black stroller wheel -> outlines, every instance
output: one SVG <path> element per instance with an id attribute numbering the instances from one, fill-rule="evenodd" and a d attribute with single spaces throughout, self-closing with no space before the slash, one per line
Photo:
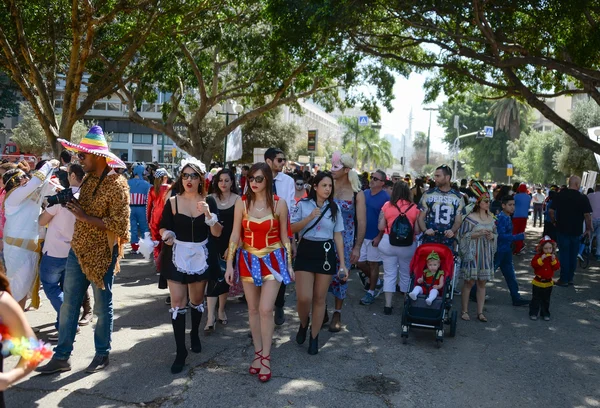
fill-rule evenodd
<path id="1" fill-rule="evenodd" d="M 451 337 L 455 337 L 458 315 L 457 311 L 452 311 L 450 319 L 450 329 L 449 336 Z"/>

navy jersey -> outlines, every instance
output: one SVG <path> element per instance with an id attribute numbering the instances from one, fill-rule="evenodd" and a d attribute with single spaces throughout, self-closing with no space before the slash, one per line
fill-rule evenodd
<path id="1" fill-rule="evenodd" d="M 426 211 L 425 224 L 427 229 L 433 229 L 434 231 L 442 233 L 447 230 L 451 229 L 454 224 L 457 215 L 459 216 L 463 213 L 464 201 L 460 193 L 452 189 L 447 192 L 442 192 L 439 188 L 435 187 L 424 193 L 419 204 L 420 211 Z M 453 239 L 448 239 L 437 234 L 433 236 L 423 235 L 423 243 L 431 242 L 442 243 L 450 246 Z"/>

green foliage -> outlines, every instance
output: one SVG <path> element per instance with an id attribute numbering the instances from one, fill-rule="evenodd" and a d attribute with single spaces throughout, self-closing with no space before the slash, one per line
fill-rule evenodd
<path id="1" fill-rule="evenodd" d="M 560 131 L 546 132 L 531 131 L 522 135 L 516 146 L 516 155 L 512 158 L 512 162 L 515 167 L 515 176 L 526 182 L 541 184 L 563 184 L 565 179 L 565 175 L 556 170 L 555 157 L 561 149 L 561 146 L 565 139 Z M 570 139 L 567 143 L 573 143 Z"/>
<path id="2" fill-rule="evenodd" d="M 401 73 L 411 69 L 433 71 L 426 84 L 428 92 L 425 102 L 433 102 L 442 91 L 452 101 L 475 85 L 491 87 L 498 96 L 518 98 L 537 109 L 575 140 L 578 145 L 600 153 L 600 145 L 558 115 L 544 103 L 545 99 L 560 94 L 588 94 L 600 105 L 600 33 L 599 29 L 600 7 L 597 1 L 534 0 L 514 1 L 461 0 L 425 1 L 402 0 L 392 1 L 381 0 L 369 2 L 370 10 L 361 21 L 352 21 L 348 29 L 352 42 L 356 47 L 382 59 Z"/>
<path id="3" fill-rule="evenodd" d="M 438 123 L 446 129 L 444 139 L 451 147 L 458 135 L 454 126 L 454 116 L 459 115 L 460 134 L 465 134 L 481 130 L 486 126 L 493 126 L 495 122 L 492 109 L 494 101 L 477 96 L 489 94 L 489 90 L 482 87 L 476 87 L 477 95 L 470 92 L 465 93 L 457 97 L 451 102 L 444 102 L 440 107 L 438 118 Z M 493 179 L 504 179 L 508 157 L 506 148 L 509 137 L 506 131 L 495 129 L 493 138 L 478 138 L 474 135 L 460 140 L 460 150 L 471 148 L 463 154 L 469 173 L 465 176 L 474 177 L 477 172 L 480 176 L 490 173 Z M 528 122 L 520 120 L 522 125 Z"/>
<path id="4" fill-rule="evenodd" d="M 28 104 L 22 103 L 20 106 L 20 114 L 23 119 L 12 131 L 10 139 L 17 144 L 21 152 L 35 154 L 33 155 L 40 156 L 46 153 L 52 153 L 52 148 L 48 142 L 45 132 L 34 112 Z M 78 144 L 85 135 L 92 124 L 86 124 L 82 121 L 77 121 L 72 129 L 71 141 Z M 60 122 L 60 117 L 57 117 L 57 121 Z M 110 138 L 107 134 L 107 139 L 110 140 Z"/>
<path id="5" fill-rule="evenodd" d="M 427 135 L 425 132 L 419 131 L 415 131 L 415 136 L 413 142 L 413 148 L 417 150 L 426 149 L 427 145 Z"/>
<path id="6" fill-rule="evenodd" d="M 563 143 L 560 151 L 556 157 L 556 165 L 558 170 L 566 175 L 577 175 L 581 176 L 584 171 L 593 170 L 598 172 L 598 166 L 593 154 L 590 150 L 582 149 L 570 138 L 563 134 L 562 139 Z M 584 102 L 580 102 L 573 108 L 570 121 L 579 131 L 587 133 L 588 128 L 600 126 L 600 107 L 594 102 L 590 100 Z"/>
<path id="7" fill-rule="evenodd" d="M 244 163 L 253 163 L 253 152 L 254 148 L 266 148 L 275 146 L 281 149 L 289 155 L 292 151 L 297 137 L 300 133 L 299 127 L 294 124 L 282 122 L 281 117 L 278 111 L 274 111 L 247 122 L 242 128 L 243 148 L 243 155 L 240 161 Z"/>
<path id="8" fill-rule="evenodd" d="M 0 129 L 4 127 L 4 125 L 1 120 L 4 118 L 9 117 L 17 116 L 19 112 L 19 106 L 16 94 L 16 88 L 15 86 L 6 75 L 3 75 L 0 71 Z"/>
<path id="9" fill-rule="evenodd" d="M 344 151 L 350 153 L 357 159 L 358 163 L 357 168 L 364 170 L 374 170 L 379 168 L 384 169 L 391 167 L 394 163 L 394 158 L 391 149 L 391 142 L 380 136 L 379 131 L 369 126 L 359 126 L 357 117 L 341 117 L 338 122 L 343 126 L 344 130 L 342 137 L 342 143 Z"/>

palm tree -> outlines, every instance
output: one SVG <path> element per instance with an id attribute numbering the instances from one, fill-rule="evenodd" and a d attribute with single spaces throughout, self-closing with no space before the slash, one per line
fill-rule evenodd
<path id="1" fill-rule="evenodd" d="M 495 128 L 498 130 L 503 130 L 508 133 L 510 140 L 515 140 L 519 138 L 523 123 L 531 109 L 528 105 L 514 98 L 502 98 L 495 102 L 490 109 L 490 113 L 495 119 Z"/>
<path id="2" fill-rule="evenodd" d="M 359 168 L 372 167 L 390 167 L 394 162 L 394 158 L 391 151 L 391 143 L 379 135 L 379 131 L 369 126 L 359 126 L 356 117 L 343 117 L 338 120 L 345 129 L 342 138 L 343 151 L 352 153 L 356 160 L 361 162 Z"/>

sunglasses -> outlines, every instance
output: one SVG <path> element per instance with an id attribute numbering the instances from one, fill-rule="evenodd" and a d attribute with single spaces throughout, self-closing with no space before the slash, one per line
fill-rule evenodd
<path id="1" fill-rule="evenodd" d="M 250 176 L 249 178 L 248 176 L 248 181 L 252 183 L 252 182 L 261 183 L 265 180 L 265 177 L 263 176 Z"/>
<path id="2" fill-rule="evenodd" d="M 484 199 L 482 200 L 481 201 L 481 202 L 488 203 L 491 201 L 488 199 Z"/>
<path id="3" fill-rule="evenodd" d="M 200 176 L 198 173 L 194 172 L 195 173 L 182 173 L 182 179 L 185 180 L 191 179 L 193 180 L 197 180 L 201 177 Z"/>
<path id="4" fill-rule="evenodd" d="M 374 176 L 372 176 L 371 179 L 373 181 L 383 181 L 383 180 Z"/>
<path id="5" fill-rule="evenodd" d="M 79 152 L 78 154 L 77 152 L 77 158 L 81 161 L 86 160 L 84 159 L 88 156 L 86 155 L 88 154 L 84 153 Z"/>
<path id="6" fill-rule="evenodd" d="M 285 162 L 288 160 L 285 158 L 276 158 L 275 160 L 279 163 Z"/>
<path id="7" fill-rule="evenodd" d="M 294 184 L 296 184 L 296 186 L 304 186 L 304 183 L 300 182 L 298 182 Z"/>

